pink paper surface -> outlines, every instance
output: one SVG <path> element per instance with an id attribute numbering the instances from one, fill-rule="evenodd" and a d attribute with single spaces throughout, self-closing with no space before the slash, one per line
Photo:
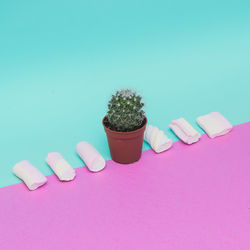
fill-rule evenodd
<path id="1" fill-rule="evenodd" d="M 57 177 L 53 175 L 48 177 L 48 183 L 34 192 L 28 191 L 24 184 L 17 184 L 0 189 L 0 250 L 54 250 L 59 249 L 72 250 L 76 249 L 97 250 L 224 250 L 250 250 L 250 123 L 245 123 L 234 127 L 230 134 L 210 140 L 205 134 L 198 143 L 191 145 L 186 145 L 181 142 L 174 143 L 173 149 L 157 155 L 151 150 L 143 152 L 142 159 L 137 163 L 130 165 L 120 165 L 108 160 L 106 169 L 98 173 L 91 173 L 85 168 L 78 168 L 76 179 L 68 183 L 58 181 Z"/>

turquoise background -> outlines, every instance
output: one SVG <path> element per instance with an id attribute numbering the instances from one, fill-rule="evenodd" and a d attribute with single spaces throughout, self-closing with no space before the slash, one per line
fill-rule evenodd
<path id="1" fill-rule="evenodd" d="M 121 87 L 132 87 L 142 94 L 145 104 L 145 110 L 150 123 L 164 130 L 169 137 L 178 140 L 167 127 L 173 118 L 185 117 L 197 129 L 202 132 L 195 122 L 196 117 L 212 111 L 218 111 L 225 115 L 233 125 L 250 121 L 250 1 L 214 1 L 168 1 L 147 1 L 129 0 L 125 1 L 77 0 L 46 0 L 40 1 L 22 0 L 1 0 L 0 5 L 0 146 L 1 151 L 0 166 L 0 187 L 20 182 L 12 173 L 12 167 L 16 162 L 27 159 L 46 175 L 53 173 L 44 161 L 47 153 L 53 151 L 61 152 L 67 161 L 74 167 L 80 167 L 82 163 L 75 153 L 75 144 L 83 139 L 94 145 L 106 159 L 110 159 L 106 138 L 101 122 L 106 110 L 107 103 L 111 94 Z M 145 144 L 144 149 L 150 148 Z"/>

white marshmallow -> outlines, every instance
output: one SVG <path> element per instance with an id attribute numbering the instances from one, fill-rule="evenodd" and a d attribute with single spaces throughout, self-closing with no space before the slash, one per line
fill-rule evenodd
<path id="1" fill-rule="evenodd" d="M 201 116 L 197 118 L 197 122 L 202 129 L 207 133 L 210 138 L 215 138 L 213 137 L 221 136 L 226 134 L 232 130 L 232 126 L 226 118 L 218 112 L 212 112 L 212 113 L 202 116 Z"/>
<path id="2" fill-rule="evenodd" d="M 34 190 L 43 185 L 47 182 L 47 178 L 36 168 L 32 165 L 31 166 L 30 162 L 25 160 L 18 163 L 13 167 L 13 171 L 16 176 L 23 180 L 26 185 L 30 190 Z"/>
<path id="3" fill-rule="evenodd" d="M 79 142 L 76 147 L 76 150 L 78 154 L 85 163 L 89 170 L 93 172 L 97 172 L 101 170 L 105 167 L 106 163 L 104 159 L 98 151 L 90 144 L 86 142 Z"/>
<path id="4" fill-rule="evenodd" d="M 56 152 L 51 152 L 53 153 L 49 153 L 46 159 L 46 160 L 48 164 L 57 176 L 61 181 L 69 181 L 73 180 L 76 174 L 75 171 L 75 169 L 71 167 L 67 161 L 65 160 L 64 159 L 61 154 Z"/>
<path id="5" fill-rule="evenodd" d="M 157 153 L 159 153 L 168 150 L 172 145 L 172 140 L 171 140 L 165 135 L 163 131 L 158 129 L 157 127 L 150 125 L 148 125 L 144 134 L 144 140 L 148 142 L 151 146 L 153 150 Z"/>
<path id="6" fill-rule="evenodd" d="M 184 118 L 180 118 L 176 120 L 173 120 L 169 126 L 173 131 L 183 142 L 187 144 L 191 144 L 196 142 L 200 139 L 200 135 Z"/>

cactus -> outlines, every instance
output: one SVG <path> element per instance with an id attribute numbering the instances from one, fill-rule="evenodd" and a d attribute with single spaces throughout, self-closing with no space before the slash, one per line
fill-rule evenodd
<path id="1" fill-rule="evenodd" d="M 145 105 L 141 101 L 142 98 L 130 89 L 124 89 L 126 90 L 117 91 L 115 95 L 112 95 L 112 97 L 108 104 L 108 108 L 106 126 L 113 130 L 121 132 L 127 132 L 135 130 L 143 126 L 145 121 L 144 111 L 141 108 Z"/>

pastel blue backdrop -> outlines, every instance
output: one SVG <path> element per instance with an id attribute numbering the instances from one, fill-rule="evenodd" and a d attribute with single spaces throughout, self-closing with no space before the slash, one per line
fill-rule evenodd
<path id="1" fill-rule="evenodd" d="M 173 118 L 185 117 L 197 129 L 202 132 L 195 122 L 196 117 L 212 111 L 218 111 L 225 115 L 233 125 L 250 121 L 250 0 L 244 0 L 178 1 L 162 0 L 129 0 L 123 1 L 105 0 L 46 0 L 40 1 L 22 0 L 1 0 L 0 5 L 0 147 L 1 152 L 0 165 L 0 187 L 20 182 L 12 173 L 12 166 L 19 161 L 27 159 L 46 175 L 53 173 L 45 163 L 47 153 L 53 151 L 61 152 L 67 161 L 74 167 L 84 165 L 75 152 L 76 143 L 84 139 L 94 145 L 107 160 L 111 158 L 101 121 L 106 111 L 107 102 L 116 89 L 130 87 L 141 93 L 146 104 L 145 110 L 150 123 L 164 130 L 169 137 L 178 140 L 167 127 Z M 150 148 L 145 144 L 143 150 Z"/>

